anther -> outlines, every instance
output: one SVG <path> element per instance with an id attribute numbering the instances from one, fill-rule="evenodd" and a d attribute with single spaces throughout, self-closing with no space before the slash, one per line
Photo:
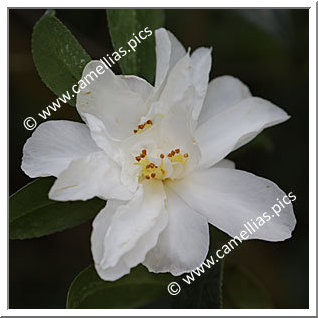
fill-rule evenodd
<path id="1" fill-rule="evenodd" d="M 135 134 L 139 131 L 135 129 L 134 132 Z"/>
<path id="2" fill-rule="evenodd" d="M 151 178 L 147 175 L 146 178 L 148 180 Z"/>
<path id="3" fill-rule="evenodd" d="M 139 162 L 141 159 L 138 155 L 135 159 Z"/>
<path id="4" fill-rule="evenodd" d="M 172 150 L 171 153 L 172 157 L 173 156 L 175 155 L 175 151 Z"/>
<path id="5" fill-rule="evenodd" d="M 147 153 L 146 149 L 143 149 L 142 152 L 142 154 L 146 155 Z"/>
<path id="6" fill-rule="evenodd" d="M 147 122 L 146 123 L 150 125 L 152 125 L 152 121 L 151 120 L 147 120 Z"/>
<path id="7" fill-rule="evenodd" d="M 142 124 L 138 126 L 139 129 L 143 129 L 144 128 L 144 124 Z"/>
<path id="8" fill-rule="evenodd" d="M 178 154 L 180 151 L 180 149 L 178 148 L 174 150 L 176 151 L 175 152 Z"/>
<path id="9" fill-rule="evenodd" d="M 163 159 L 164 158 L 164 154 L 160 154 L 160 158 Z"/>
<path id="10" fill-rule="evenodd" d="M 153 178 L 155 178 L 156 174 L 154 173 L 152 173 L 151 176 Z"/>
<path id="11" fill-rule="evenodd" d="M 186 159 L 188 157 L 188 153 L 185 153 L 184 156 Z"/>
<path id="12" fill-rule="evenodd" d="M 140 156 L 142 158 L 144 158 L 146 155 L 143 153 L 141 153 Z"/>

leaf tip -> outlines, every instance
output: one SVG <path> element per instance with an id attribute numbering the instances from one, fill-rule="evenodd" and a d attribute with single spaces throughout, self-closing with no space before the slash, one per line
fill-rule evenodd
<path id="1" fill-rule="evenodd" d="M 45 15 L 55 16 L 56 12 L 54 9 L 47 9 L 44 14 Z"/>

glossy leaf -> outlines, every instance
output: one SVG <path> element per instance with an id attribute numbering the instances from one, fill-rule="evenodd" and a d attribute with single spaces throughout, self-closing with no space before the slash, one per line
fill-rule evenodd
<path id="1" fill-rule="evenodd" d="M 201 271 L 197 269 L 196 272 L 200 274 L 200 276 L 193 274 L 186 274 L 182 275 L 178 282 L 181 287 L 180 293 L 173 298 L 173 308 L 202 309 L 217 309 L 221 307 L 222 299 L 222 292 L 223 262 L 219 262 L 209 269 L 203 266 L 200 267 Z M 186 283 L 182 278 L 183 278 L 191 284 Z M 193 280 L 189 279 L 190 276 L 194 278 Z"/>
<path id="2" fill-rule="evenodd" d="M 57 96 L 61 97 L 64 92 L 69 91 L 71 99 L 68 103 L 74 106 L 76 98 L 75 94 L 71 91 L 72 85 L 76 84 L 81 77 L 84 67 L 91 59 L 90 57 L 71 33 L 58 18 L 55 17 L 53 10 L 48 10 L 39 20 L 34 27 L 32 38 L 32 49 L 33 59 L 37 70 L 42 80 Z"/>
<path id="3" fill-rule="evenodd" d="M 240 309 L 259 309 L 274 308 L 270 297 L 267 291 L 257 279 L 253 275 L 243 268 L 233 264 L 226 262 L 224 271 L 223 304 L 223 308 Z"/>
<path id="4" fill-rule="evenodd" d="M 123 74 L 137 75 L 147 80 L 148 82 L 153 83 L 155 72 L 156 63 L 154 30 L 163 26 L 164 20 L 164 10 L 158 9 L 108 9 L 107 14 L 109 29 L 113 45 L 116 52 L 122 47 L 127 50 L 131 50 L 124 56 L 119 61 Z M 152 31 L 152 35 L 143 40 L 139 36 L 139 32 L 144 30 L 147 26 Z M 131 40 L 135 41 L 138 44 L 133 52 L 127 43 Z M 134 35 L 138 37 L 140 42 L 139 44 Z M 142 33 L 143 37 L 145 37 L 145 33 Z"/>
<path id="5" fill-rule="evenodd" d="M 105 205 L 105 201 L 96 198 L 86 201 L 81 201 L 59 202 L 48 199 L 48 193 L 55 179 L 52 176 L 48 178 L 39 178 L 22 188 L 10 197 L 9 206 L 9 235 L 10 239 L 19 239 L 34 238 L 71 228 L 92 219 Z"/>
<path id="6" fill-rule="evenodd" d="M 138 308 L 143 307 L 152 302 L 163 297 L 169 297 L 167 290 L 167 285 L 172 281 L 172 276 L 168 274 L 156 274 L 148 272 L 146 268 L 141 265 L 131 270 L 131 273 L 114 282 L 104 281 L 97 274 L 93 264 L 82 271 L 73 281 L 68 292 L 66 307 L 71 309 L 80 308 L 100 309 L 105 308 Z"/>

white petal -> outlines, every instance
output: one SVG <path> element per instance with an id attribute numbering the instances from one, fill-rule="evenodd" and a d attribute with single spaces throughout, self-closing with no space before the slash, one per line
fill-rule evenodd
<path id="1" fill-rule="evenodd" d="M 49 193 L 49 197 L 54 200 L 62 201 L 77 200 L 87 200 L 96 196 L 106 200 L 112 198 L 127 200 L 132 197 L 132 193 L 124 186 L 120 183 L 120 169 L 103 151 L 92 153 L 82 158 L 72 161 L 66 170 L 61 173 L 55 182 Z"/>
<path id="2" fill-rule="evenodd" d="M 86 113 L 85 116 L 85 121 L 90 130 L 91 135 L 95 142 L 113 161 L 118 162 L 119 154 L 119 149 L 120 141 L 117 141 L 113 140 L 106 127 L 102 120 L 93 115 Z"/>
<path id="3" fill-rule="evenodd" d="M 147 108 L 141 95 L 132 90 L 125 80 L 120 77 L 113 74 L 111 70 L 107 70 L 96 78 L 96 67 L 102 65 L 100 61 L 91 61 L 86 65 L 81 79 L 88 78 L 90 84 L 77 95 L 77 107 L 78 111 L 84 120 L 86 120 L 86 114 L 90 114 L 100 119 L 112 140 L 121 140 L 131 135 L 138 124 L 141 117 L 147 113 Z M 90 127 L 94 139 L 94 127 Z M 91 76 L 95 80 L 91 81 Z"/>
<path id="4" fill-rule="evenodd" d="M 292 203 L 288 204 L 281 212 L 279 218 L 272 209 L 273 205 L 278 203 L 277 199 L 282 200 L 286 194 L 274 183 L 268 180 L 246 172 L 232 169 L 214 168 L 197 171 L 187 178 L 179 181 L 173 182 L 170 185 L 183 199 L 187 204 L 207 218 L 210 223 L 219 228 L 231 236 L 238 236 L 242 230 L 247 230 L 243 225 L 252 220 L 256 222 L 258 217 L 264 217 L 262 213 L 266 212 L 271 218 L 252 235 L 248 238 L 253 239 L 261 239 L 271 241 L 280 241 L 291 237 L 291 233 L 295 227 L 296 221 L 293 210 Z"/>
<path id="5" fill-rule="evenodd" d="M 91 248 L 94 260 L 96 264 L 100 263 L 103 257 L 104 253 L 104 240 L 106 231 L 110 227 L 111 221 L 115 213 L 119 206 L 123 204 L 123 201 L 111 199 L 112 200 L 108 200 L 106 205 L 97 215 L 94 220 L 92 224 L 93 230 L 91 236 Z"/>
<path id="6" fill-rule="evenodd" d="M 249 97 L 238 104 L 212 117 L 198 128 L 194 134 L 200 148 L 202 156 L 200 165 L 204 167 L 208 167 L 218 162 L 234 150 L 250 141 L 252 139 L 264 129 L 282 122 L 286 121 L 289 117 L 285 111 L 266 100 L 255 97 Z"/>
<path id="7" fill-rule="evenodd" d="M 147 267 L 149 271 L 157 273 L 162 272 L 170 272 L 174 275 L 180 275 L 186 272 L 189 272 L 202 264 L 205 259 L 208 252 L 209 244 L 209 231 L 207 219 L 196 212 L 191 208 L 178 196 L 171 190 L 166 188 L 167 198 L 167 209 L 169 218 L 167 227 L 161 233 L 157 244 L 147 255 L 143 264 Z"/>
<path id="8" fill-rule="evenodd" d="M 111 225 L 112 219 L 118 208 L 124 203 L 121 201 L 113 200 L 109 200 L 106 207 L 98 214 L 93 223 L 93 229 L 91 239 L 91 247 L 96 269 L 100 277 L 105 280 L 113 281 L 129 273 L 131 268 L 134 267 L 142 261 L 145 257 L 145 250 L 147 250 L 153 246 L 157 240 L 159 234 L 166 225 L 167 219 L 167 214 L 163 213 L 154 226 L 154 227 L 140 237 L 135 246 L 128 252 L 124 254 L 115 266 L 105 268 L 100 265 L 102 260 L 105 248 L 104 245 L 104 239 L 107 231 Z"/>
<path id="9" fill-rule="evenodd" d="M 247 86 L 238 79 L 234 77 L 225 75 L 227 76 L 221 76 L 214 79 L 210 82 L 208 87 L 207 92 L 199 119 L 199 126 L 205 122 L 213 116 L 237 104 L 246 98 L 250 97 L 251 94 Z"/>
<path id="10" fill-rule="evenodd" d="M 100 265 L 95 263 L 95 268 L 100 278 L 106 281 L 114 281 L 124 276 L 125 275 L 130 273 L 131 266 L 130 268 L 124 261 L 120 261 L 115 267 L 110 267 L 106 269 L 102 268 Z"/>
<path id="11" fill-rule="evenodd" d="M 155 228 L 162 217 L 166 221 L 164 209 L 165 197 L 165 193 L 163 187 L 162 182 L 150 180 L 145 182 L 140 187 L 131 201 L 124 205 L 119 206 L 111 221 L 111 225 L 107 230 L 104 240 L 104 254 L 100 264 L 103 268 L 114 267 L 126 253 L 134 249 L 139 240 L 147 233 Z M 156 244 L 159 234 L 167 224 L 166 222 L 159 222 L 162 223 L 158 231 L 154 231 L 152 238 L 146 242 L 141 242 L 142 248 L 139 249 L 138 253 L 133 253 L 133 257 L 128 259 L 134 266 L 143 261 L 146 254 Z"/>
<path id="12" fill-rule="evenodd" d="M 120 77 L 124 80 L 130 89 L 132 91 L 136 93 L 141 96 L 144 102 L 146 102 L 149 97 L 150 97 L 154 90 L 154 87 L 145 80 L 139 77 L 131 75 L 121 75 Z"/>
<path id="13" fill-rule="evenodd" d="M 161 28 L 155 31 L 156 43 L 156 59 L 157 57 L 156 73 L 155 86 L 158 87 L 163 83 L 166 77 L 169 72 L 181 58 L 185 56 L 186 52 L 182 45 L 172 33 L 163 28 Z"/>
<path id="14" fill-rule="evenodd" d="M 85 156 L 91 152 L 96 151 L 99 149 L 91 137 L 88 129 L 85 124 L 63 120 L 55 121 L 51 120 L 41 124 L 33 133 L 31 137 L 28 139 L 23 148 L 22 169 L 28 176 L 33 177 L 58 176 L 62 171 L 66 169 L 70 162 L 75 159 Z"/>
<path id="15" fill-rule="evenodd" d="M 101 210 L 95 218 L 93 222 L 93 229 L 91 237 L 91 248 L 96 270 L 101 278 L 107 280 L 113 281 L 130 272 L 130 268 L 123 261 L 114 268 L 102 269 L 100 265 L 99 265 L 103 257 L 104 251 L 104 242 L 105 234 L 111 223 L 112 218 L 114 215 L 117 209 L 122 203 L 122 201 L 114 200 L 108 200 L 105 208 Z"/>
<path id="16" fill-rule="evenodd" d="M 114 267 L 104 269 L 99 265 L 102 259 L 104 254 L 104 240 L 107 229 L 110 227 L 112 219 L 118 207 L 124 203 L 122 201 L 114 200 L 108 200 L 105 208 L 101 210 L 95 218 L 93 222 L 93 228 L 91 236 L 91 248 L 96 270 L 100 277 L 105 280 L 113 281 L 121 277 L 130 272 L 130 267 L 128 266 L 122 261 Z"/>
<path id="17" fill-rule="evenodd" d="M 206 48 L 199 48 L 190 57 L 189 53 L 180 59 L 170 71 L 161 87 L 156 91 L 156 95 L 160 95 L 152 105 L 149 112 L 149 116 L 154 116 L 151 114 L 165 114 L 173 107 L 181 107 L 192 116 L 194 120 L 197 120 L 206 94 L 211 66 L 211 50 Z"/>
<path id="18" fill-rule="evenodd" d="M 222 168 L 235 169 L 235 163 L 232 161 L 227 159 L 223 159 L 213 166 L 213 168 Z"/>
<path id="19" fill-rule="evenodd" d="M 191 56 L 191 63 L 192 69 L 191 76 L 191 80 L 196 92 L 196 98 L 195 102 L 193 106 L 193 119 L 197 120 L 201 111 L 202 105 L 206 95 L 208 86 L 210 69 L 211 69 L 211 49 L 205 48 L 202 47 L 194 51 Z"/>
<path id="20" fill-rule="evenodd" d="M 163 88 L 162 92 L 160 96 L 158 105 L 156 105 L 156 112 L 160 114 L 165 114 L 177 103 L 179 103 L 184 100 L 184 97 L 190 88 L 191 84 L 191 59 L 188 53 L 183 58 L 179 60 L 170 72 L 166 80 L 166 83 Z"/>

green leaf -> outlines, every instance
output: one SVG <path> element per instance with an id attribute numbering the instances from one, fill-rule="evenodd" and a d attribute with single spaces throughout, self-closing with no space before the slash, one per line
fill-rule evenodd
<path id="1" fill-rule="evenodd" d="M 223 297 L 223 308 L 240 309 L 263 309 L 274 308 L 270 297 L 267 291 L 257 279 L 253 275 L 243 268 L 233 264 L 226 262 L 224 272 Z"/>
<path id="2" fill-rule="evenodd" d="M 10 239 L 22 239 L 38 237 L 67 229 L 76 226 L 93 218 L 105 205 L 105 201 L 96 198 L 86 201 L 58 202 L 48 199 L 48 193 L 56 178 L 50 177 L 48 178 L 39 178 L 22 188 L 10 197 L 9 206 L 9 235 Z"/>
<path id="3" fill-rule="evenodd" d="M 97 274 L 93 264 L 82 271 L 73 281 L 68 292 L 67 299 L 67 303 L 66 307 L 71 309 L 80 308 L 100 309 L 107 308 L 140 308 L 160 298 L 169 296 L 167 289 L 167 285 L 172 281 L 172 276 L 168 274 L 156 274 L 148 272 L 146 268 L 141 266 L 132 269 L 131 273 L 114 282 L 104 281 Z"/>
<path id="4" fill-rule="evenodd" d="M 217 309 L 221 307 L 222 301 L 222 293 L 223 271 L 223 263 L 221 260 L 212 267 L 208 269 L 203 266 L 199 267 L 205 272 L 203 273 L 201 272 L 199 278 L 197 275 L 193 274 L 195 280 L 191 282 L 191 280 L 186 278 L 193 275 L 190 274 L 185 274 L 177 281 L 181 287 L 180 293 L 173 298 L 173 307 L 176 308 L 199 309 Z M 192 283 L 190 285 L 181 279 L 183 278 L 187 280 L 187 281 Z M 197 272 L 201 271 L 196 270 Z"/>
<path id="5" fill-rule="evenodd" d="M 164 10 L 160 9 L 108 9 L 107 14 L 109 29 L 114 49 L 118 51 L 121 46 L 129 50 L 128 41 L 135 40 L 133 33 L 138 37 L 139 32 L 143 30 L 147 27 L 152 31 L 152 35 L 148 37 L 144 40 L 140 40 L 141 43 L 137 45 L 134 53 L 130 48 L 130 52 L 119 60 L 119 61 L 123 74 L 137 75 L 147 80 L 149 82 L 153 84 L 156 64 L 154 30 L 163 26 L 164 20 Z"/>
<path id="6" fill-rule="evenodd" d="M 48 10 L 39 20 L 34 27 L 32 38 L 32 49 L 33 59 L 37 70 L 43 82 L 58 96 L 62 96 L 66 91 L 70 91 L 70 98 L 72 95 L 71 87 L 81 79 L 82 72 L 85 66 L 91 59 L 90 57 L 71 33 L 63 24 L 60 20 L 56 18 L 54 10 Z M 75 95 L 68 103 L 75 107 Z"/>

